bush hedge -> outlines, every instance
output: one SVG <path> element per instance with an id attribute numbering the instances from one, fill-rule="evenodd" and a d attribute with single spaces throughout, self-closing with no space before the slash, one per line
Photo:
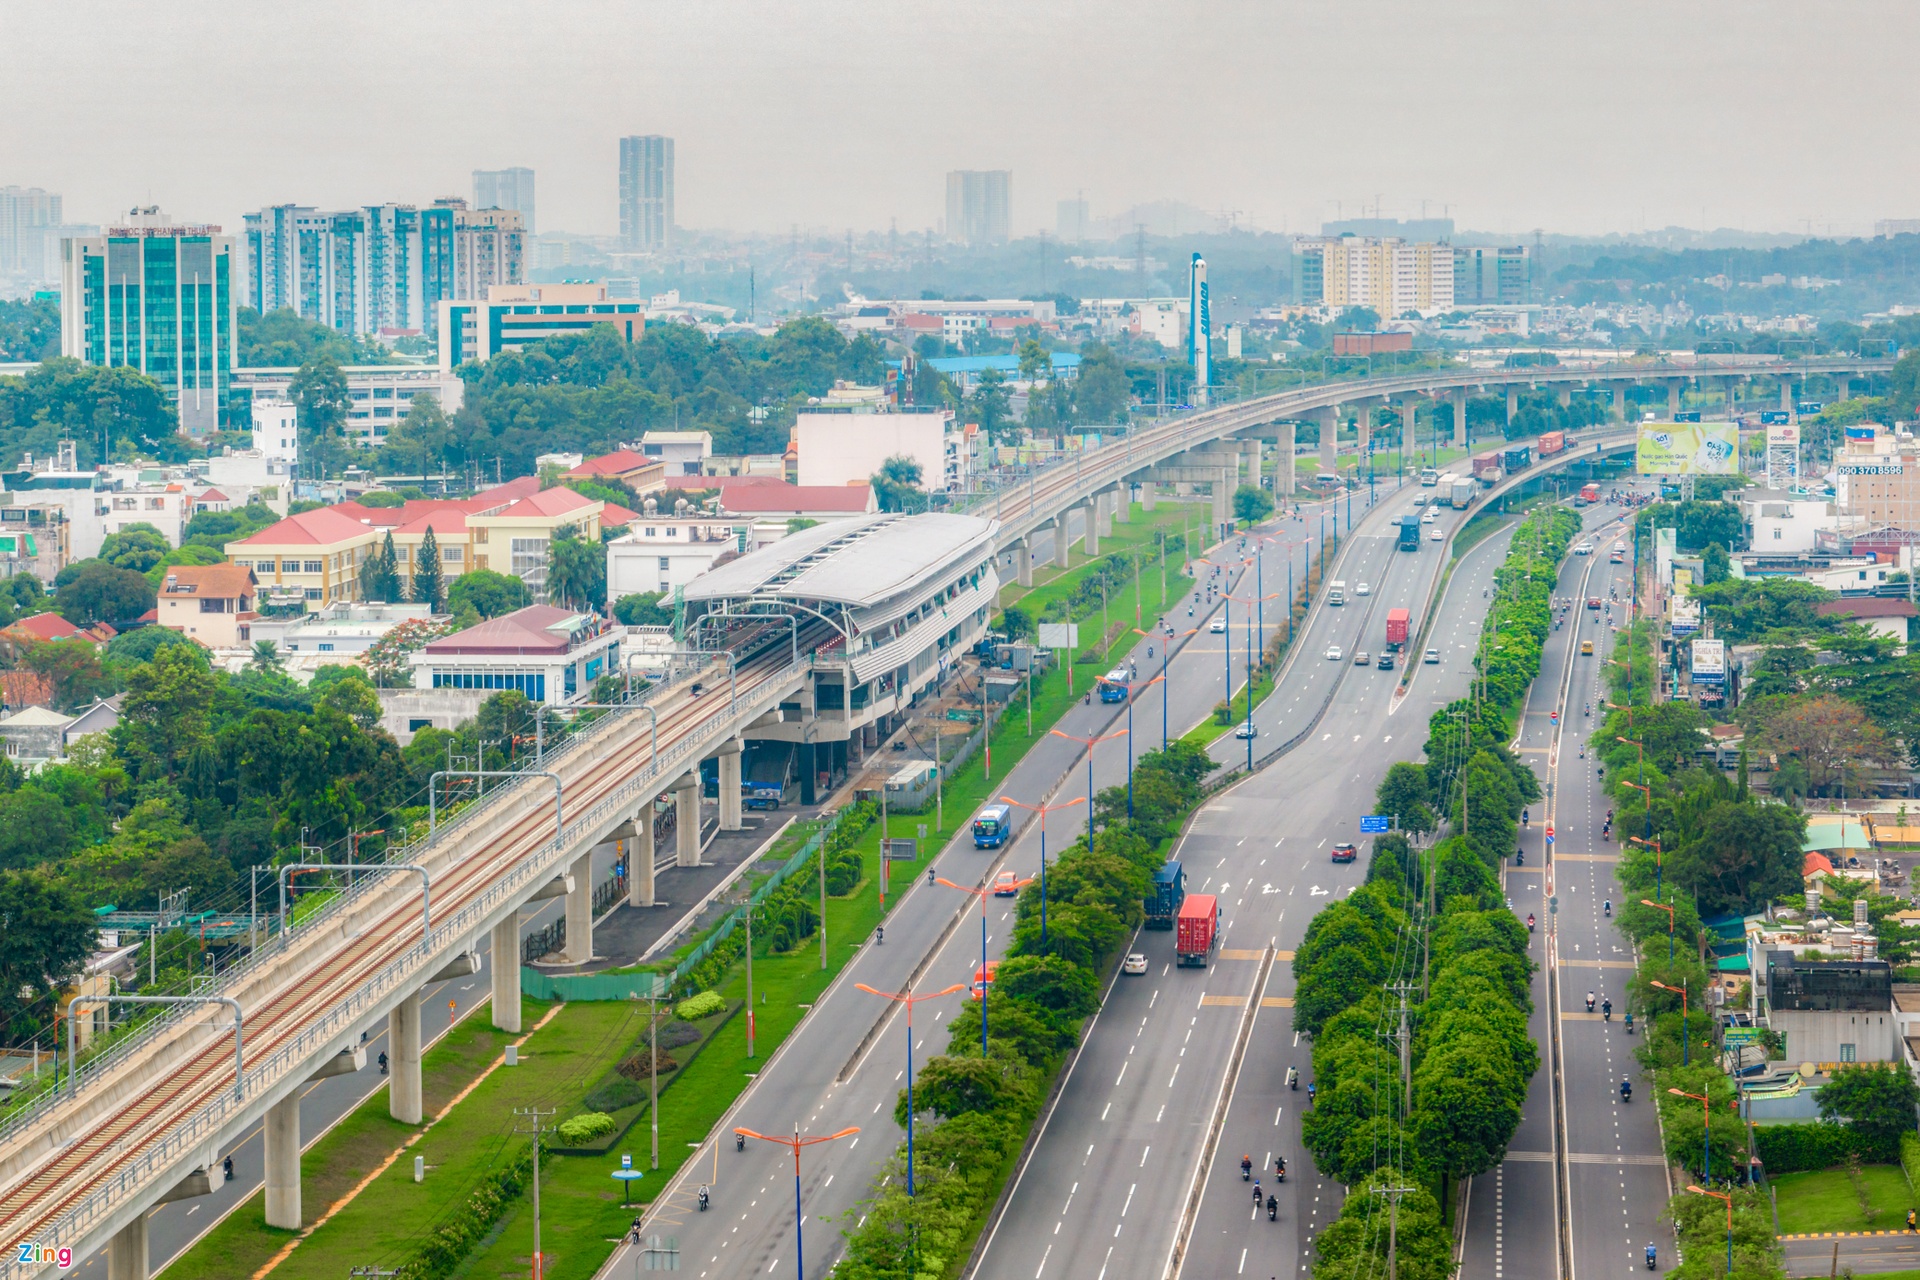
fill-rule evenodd
<path id="1" fill-rule="evenodd" d="M 617 1125 L 611 1116 L 602 1112 L 590 1111 L 561 1122 L 556 1132 L 563 1146 L 579 1146 L 614 1130 Z"/>
<path id="2" fill-rule="evenodd" d="M 715 991 L 704 991 L 681 1002 L 675 1010 L 676 1017 L 682 1021 L 691 1023 L 719 1012 L 725 1008 L 725 999 Z"/>
<path id="3" fill-rule="evenodd" d="M 1892 1163 L 1901 1160 L 1903 1153 L 1899 1142 L 1890 1143 L 1843 1123 L 1811 1122 L 1758 1125 L 1753 1128 L 1758 1153 L 1769 1175 L 1818 1170 L 1845 1164 L 1851 1156 L 1870 1163 Z"/>

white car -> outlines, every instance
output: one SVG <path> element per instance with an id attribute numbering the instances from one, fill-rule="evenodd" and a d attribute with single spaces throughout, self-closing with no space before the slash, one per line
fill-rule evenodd
<path id="1" fill-rule="evenodd" d="M 1444 532 L 1436 526 L 1430 530 L 1429 537 L 1430 541 L 1444 541 Z"/>
<path id="2" fill-rule="evenodd" d="M 1148 971 L 1148 958 L 1142 953 L 1130 953 L 1124 959 L 1122 969 L 1123 973 L 1129 975 L 1145 975 Z"/>
<path id="3" fill-rule="evenodd" d="M 1425 652 L 1423 660 L 1424 664 L 1438 664 L 1440 661 L 1439 651 L 1434 648 L 1427 648 Z"/>
<path id="4" fill-rule="evenodd" d="M 1330 647 L 1326 650 L 1325 657 L 1329 660 L 1339 661 L 1342 657 L 1342 651 L 1339 646 L 1335 645 Z"/>
<path id="5" fill-rule="evenodd" d="M 1356 595 L 1362 597 L 1370 595 L 1370 586 L 1366 581 L 1360 581 L 1356 587 Z"/>
<path id="6" fill-rule="evenodd" d="M 1594 549 L 1592 542 L 1582 542 L 1574 547 L 1574 554 L 1581 556 L 1591 555 Z"/>
<path id="7" fill-rule="evenodd" d="M 1431 524 L 1437 522 L 1437 512 L 1430 510 L 1422 515 L 1421 519 L 1422 523 Z"/>
<path id="8" fill-rule="evenodd" d="M 1354 658 L 1354 665 L 1359 666 L 1364 666 L 1368 665 L 1370 661 L 1370 657 L 1367 651 L 1357 651 Z"/>
<path id="9" fill-rule="evenodd" d="M 1224 615 L 1213 618 L 1209 626 L 1209 632 L 1212 634 L 1224 634 L 1227 630 L 1227 621 Z"/>

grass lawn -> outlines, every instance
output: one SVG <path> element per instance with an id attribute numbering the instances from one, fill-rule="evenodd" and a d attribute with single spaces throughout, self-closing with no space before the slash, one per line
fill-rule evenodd
<path id="1" fill-rule="evenodd" d="M 424 1228 L 433 1214 L 456 1198 L 448 1193 L 448 1178 L 470 1178 L 475 1170 L 461 1161 L 445 1173 L 430 1173 L 425 1187 L 416 1188 L 411 1180 L 411 1159 L 403 1159 L 325 1226 L 299 1245 L 273 1273 L 277 1276 L 340 1276 L 352 1266 L 370 1261 L 382 1245 Z M 392 1120 L 385 1091 L 377 1092 L 305 1153 L 302 1172 L 303 1217 L 310 1225 L 422 1128 Z M 246 1280 L 299 1234 L 265 1226 L 262 1194 L 256 1194 L 184 1255 L 170 1272 L 200 1280 Z M 492 1028 L 484 1010 L 468 1016 L 426 1053 L 423 1062 L 424 1105 L 429 1118 L 442 1110 L 490 1065 L 516 1037 Z M 554 1074 L 577 1057 L 572 1035 L 554 1022 L 528 1045 L 528 1053 L 551 1055 L 524 1059 L 523 1076 L 499 1072 L 413 1149 L 435 1165 L 480 1111 L 472 1102 L 517 1081 L 517 1088 Z M 529 999 L 523 1009 L 524 1026 L 532 1027 L 550 1007 Z"/>
<path id="2" fill-rule="evenodd" d="M 1909 1270 L 1889 1273 L 1852 1273 L 1854 1280 L 1920 1280 L 1920 1271 Z"/>
<path id="3" fill-rule="evenodd" d="M 1918 1203 L 1898 1165 L 1867 1164 L 1860 1168 L 1858 1186 L 1845 1168 L 1774 1177 L 1779 1210 L 1780 1231 L 1785 1234 L 1851 1231 L 1894 1230 L 1904 1228 L 1906 1210 Z M 1862 1190 L 1873 1213 L 1871 1218 L 1861 1202 Z"/>

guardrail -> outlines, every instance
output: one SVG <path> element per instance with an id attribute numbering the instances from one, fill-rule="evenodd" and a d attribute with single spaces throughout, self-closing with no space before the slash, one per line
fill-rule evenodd
<path id="1" fill-rule="evenodd" d="M 199 1152 L 255 1098 L 354 1027 L 397 991 L 404 990 L 432 965 L 439 951 L 478 929 L 485 918 L 513 898 L 550 878 L 568 848 L 637 800 L 653 780 L 683 771 L 699 754 L 698 736 L 689 732 L 671 751 L 662 754 L 542 845 L 536 855 L 525 858 L 326 1011 L 244 1072 L 244 1099 L 225 1092 L 170 1127 L 51 1221 L 29 1225 L 41 1235 L 77 1242 L 122 1199 L 142 1189 L 184 1157 Z M 248 978 L 269 958 L 286 954 L 295 935 L 311 936 L 314 926 L 333 920 L 376 888 L 370 883 L 343 893 L 315 915 L 277 937 L 262 953 L 227 971 L 213 990 L 229 989 Z M 479 817 L 524 794 L 530 780 L 510 782 L 426 838 L 389 850 L 384 861 L 417 860 L 425 849 L 443 850 Z M 82 1069 L 101 1075 L 175 1026 L 177 1018 L 159 1018 Z M 755 705 L 781 697 L 786 678 L 805 667 L 790 663 L 769 672 L 731 713 L 751 720 Z M 48 1095 L 10 1119 L 0 1139 L 18 1134 L 66 1103 Z M 575 736 L 563 757 L 610 735 L 610 728 L 629 720 L 640 704 L 606 716 L 592 732 Z M 8 1260 L 0 1276 L 27 1275 Z"/>

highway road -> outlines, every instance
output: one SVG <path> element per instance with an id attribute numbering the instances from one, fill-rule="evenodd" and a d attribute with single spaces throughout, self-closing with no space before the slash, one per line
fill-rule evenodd
<path id="1" fill-rule="evenodd" d="M 754 1082 L 719 1133 L 738 1125 L 766 1133 L 827 1133 L 858 1124 L 859 1135 L 808 1149 L 803 1165 L 807 1276 L 824 1275 L 840 1254 L 842 1230 L 857 1225 L 858 1209 L 904 1135 L 890 1117 L 904 1074 L 904 1023 L 854 983 L 898 991 L 925 957 L 921 988 L 968 981 L 980 959 L 980 910 L 956 891 L 920 880 L 907 889 L 888 920 L 885 946 L 866 945 Z M 792 1274 L 795 1254 L 791 1156 L 784 1149 L 756 1142 L 740 1153 L 723 1137 L 720 1152 L 701 1151 L 651 1210 L 644 1230 L 679 1236 L 682 1267 L 703 1277 Z M 1177 648 L 1167 668 L 1172 731 L 1176 736 L 1224 696 L 1224 645 L 1205 628 L 1211 614 L 1204 602 L 1194 610 L 1193 635 Z M 1057 737 L 1035 747 L 1007 779 L 1003 793 L 1034 804 L 1061 781 L 1050 803 L 1061 803 L 1087 792 L 1082 747 Z M 1039 869 L 1038 826 L 1031 822 L 1001 851 L 976 851 L 964 835 L 937 859 L 938 874 L 962 884 L 982 884 L 1001 867 L 1032 877 Z M 1062 717 L 1062 731 L 1088 737 L 1125 726 L 1125 709 L 1085 700 Z M 944 1023 L 964 997 L 957 995 L 916 1013 L 915 1063 L 945 1049 Z M 1133 732 L 1142 751 L 1159 745 L 1162 698 L 1152 688 L 1133 703 Z M 1126 743 L 1117 740 L 1095 748 L 1095 788 L 1125 782 Z M 1011 920 L 1012 902 L 988 898 L 988 954 L 1003 953 Z M 1085 810 L 1076 807 L 1049 822 L 1055 850 L 1081 829 Z M 712 1213 L 693 1212 L 694 1192 L 718 1169 Z M 1153 660 L 1146 659 L 1147 639 L 1135 652 L 1143 680 L 1161 670 L 1157 636 Z M 624 1246 L 600 1273 L 624 1276 L 634 1262 Z M 882 1017 L 888 1019 L 879 1037 L 861 1047 Z M 1301 672 L 1320 672 L 1317 661 L 1300 664 Z M 1170 616 L 1179 624 L 1185 609 L 1177 606 Z M 1393 676 L 1377 673 L 1384 689 Z"/>
<path id="2" fill-rule="evenodd" d="M 1291 950 L 1324 900 L 1361 884 L 1367 864 L 1332 865 L 1328 845 L 1352 837 L 1388 762 L 1419 755 L 1430 710 L 1465 691 L 1480 610 L 1472 606 L 1505 551 L 1503 533 L 1473 549 L 1451 581 L 1432 643 L 1444 660 L 1417 670 L 1407 698 L 1389 708 L 1396 675 L 1353 664 L 1350 654 L 1360 644 L 1377 654 L 1387 607 L 1417 606 L 1431 582 L 1435 553 L 1401 554 L 1389 536 L 1359 537 L 1343 570 L 1351 602 L 1315 614 L 1294 677 L 1255 713 L 1263 741 L 1277 743 L 1304 728 L 1332 694 L 1313 737 L 1287 757 L 1202 807 L 1176 853 L 1187 866 L 1189 891 L 1222 894 L 1224 933 L 1217 961 L 1208 971 L 1171 969 L 1172 936 L 1144 932 L 1136 944 L 1153 962 L 1146 977 L 1122 979 L 1089 1029 L 1066 1086 L 983 1253 L 978 1275 L 1011 1280 L 1067 1273 L 1103 1280 L 1162 1276 L 1197 1178 L 1200 1205 L 1184 1260 L 1192 1275 L 1295 1275 L 1305 1270 L 1311 1236 L 1340 1212 L 1342 1189 L 1320 1181 L 1299 1145 L 1298 1117 L 1307 1093 L 1284 1088 L 1288 1065 L 1311 1080 L 1310 1050 L 1296 1038 L 1290 1023 Z M 1244 1152 L 1265 1173 L 1279 1154 L 1289 1165 L 1277 1223 L 1255 1214 L 1238 1164 Z M 1224 1090 L 1229 1090 L 1221 1142 L 1204 1170 L 1197 1166 Z M 1235 1041 L 1250 1018 L 1246 1055 L 1235 1079 L 1227 1080 Z M 1410 509 L 1411 489 L 1384 504 L 1389 515 Z M 1344 650 L 1338 662 L 1318 656 L 1332 643 Z M 1351 595 L 1361 579 L 1370 584 L 1367 598 Z"/>
<path id="3" fill-rule="evenodd" d="M 1624 1027 L 1625 989 L 1633 967 L 1629 943 L 1607 920 L 1606 904 L 1622 901 L 1613 871 L 1620 845 L 1600 838 L 1608 804 L 1593 762 L 1580 752 L 1596 723 L 1585 712 L 1602 710 L 1604 667 L 1624 605 L 1596 612 L 1583 607 L 1586 598 L 1630 590 L 1629 569 L 1610 565 L 1605 554 L 1620 529 L 1614 507 L 1584 512 L 1596 555 L 1569 557 L 1555 592 L 1571 601 L 1560 630 L 1550 633 L 1518 738 L 1520 751 L 1539 776 L 1548 800 L 1535 806 L 1521 840 L 1527 863 L 1504 870 L 1515 912 L 1536 915 L 1533 1035 L 1543 1055 L 1505 1162 L 1470 1185 L 1461 1274 L 1467 1280 L 1554 1274 L 1566 1248 L 1573 1276 L 1603 1274 L 1622 1267 L 1644 1275 L 1644 1247 L 1655 1243 L 1662 1272 L 1675 1263 L 1672 1228 L 1660 1221 L 1669 1193 L 1655 1115 Z M 1585 1011 L 1587 992 L 1614 1003 L 1613 1018 Z M 1617 1085 L 1627 1075 L 1635 1080 L 1635 1102 L 1622 1105 Z M 1562 1234 L 1558 1206 L 1563 1195 L 1571 1208 Z M 1545 836 L 1548 821 L 1556 827 L 1550 862 Z M 1595 641 L 1594 656 L 1578 655 L 1583 640 Z M 1556 1066 L 1564 1116 L 1555 1111 Z M 1548 911 L 1550 897 L 1558 895 L 1558 913 Z"/>

